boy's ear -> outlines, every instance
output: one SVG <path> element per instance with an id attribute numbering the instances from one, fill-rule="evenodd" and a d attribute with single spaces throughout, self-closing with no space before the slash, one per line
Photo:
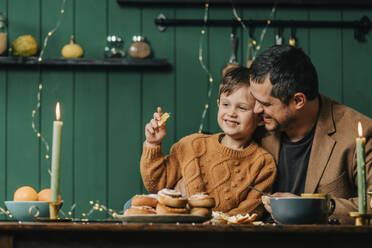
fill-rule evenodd
<path id="1" fill-rule="evenodd" d="M 218 108 L 220 104 L 220 100 L 218 99 L 217 99 L 217 104 Z"/>

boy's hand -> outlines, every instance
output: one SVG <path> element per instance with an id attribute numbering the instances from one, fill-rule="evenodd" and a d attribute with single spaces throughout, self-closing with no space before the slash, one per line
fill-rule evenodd
<path id="1" fill-rule="evenodd" d="M 162 114 L 163 116 L 162 110 L 159 106 L 154 114 L 154 118 L 146 125 L 145 129 L 146 141 L 147 145 L 160 145 L 162 141 L 166 135 L 166 131 L 165 124 L 164 122 L 161 126 L 159 126 L 159 122 L 161 118 Z"/>

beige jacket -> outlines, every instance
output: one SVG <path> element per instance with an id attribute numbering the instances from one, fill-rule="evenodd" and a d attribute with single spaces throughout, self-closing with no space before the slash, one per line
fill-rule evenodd
<path id="1" fill-rule="evenodd" d="M 361 121 L 363 128 L 363 136 L 366 137 L 366 174 L 367 192 L 372 191 L 372 171 L 371 167 L 372 159 L 372 126 L 372 120 L 358 112 L 327 97 L 320 95 L 321 104 L 319 117 L 316 126 L 312 148 L 310 157 L 305 185 L 305 193 L 327 193 L 335 200 L 336 206 L 334 217 L 338 218 L 342 224 L 352 224 L 353 220 L 348 213 L 352 211 L 358 211 L 357 174 L 357 168 L 355 148 L 355 140 L 357 136 L 357 122 Z M 280 144 L 280 133 L 267 133 L 261 140 L 262 146 L 272 154 L 277 163 L 278 159 Z M 368 212 L 372 212 L 370 206 L 370 198 L 368 195 L 367 204 Z"/>

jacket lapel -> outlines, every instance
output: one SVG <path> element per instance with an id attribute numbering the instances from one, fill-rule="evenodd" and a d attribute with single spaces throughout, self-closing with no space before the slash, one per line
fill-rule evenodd
<path id="1" fill-rule="evenodd" d="M 320 111 L 318 119 L 316 126 L 312 148 L 310 156 L 306 178 L 305 187 L 305 193 L 314 193 L 327 165 L 336 142 L 330 135 L 336 131 L 333 118 L 332 105 L 331 101 L 325 97 L 321 95 L 320 98 L 320 105 L 321 103 Z"/>
<path id="2" fill-rule="evenodd" d="M 280 133 L 276 132 L 269 132 L 271 133 L 267 133 L 265 137 L 262 138 L 261 142 L 263 147 L 270 152 L 273 156 L 275 160 L 276 164 L 278 164 L 279 153 L 280 147 Z"/>

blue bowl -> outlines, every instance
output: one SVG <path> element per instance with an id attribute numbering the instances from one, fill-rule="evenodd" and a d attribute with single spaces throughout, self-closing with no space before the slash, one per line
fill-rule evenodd
<path id="1" fill-rule="evenodd" d="M 38 201 L 5 201 L 5 204 L 7 208 L 17 221 L 34 221 L 34 219 L 32 215 L 39 217 L 49 217 L 49 206 L 48 202 Z M 37 215 L 38 210 L 39 214 Z"/>
<path id="2" fill-rule="evenodd" d="M 278 197 L 270 197 L 270 202 L 272 210 L 272 214 L 276 221 L 277 221 L 281 224 L 326 224 L 327 222 L 329 211 L 329 204 L 326 198 L 318 198 L 320 197 L 310 198 Z"/>

